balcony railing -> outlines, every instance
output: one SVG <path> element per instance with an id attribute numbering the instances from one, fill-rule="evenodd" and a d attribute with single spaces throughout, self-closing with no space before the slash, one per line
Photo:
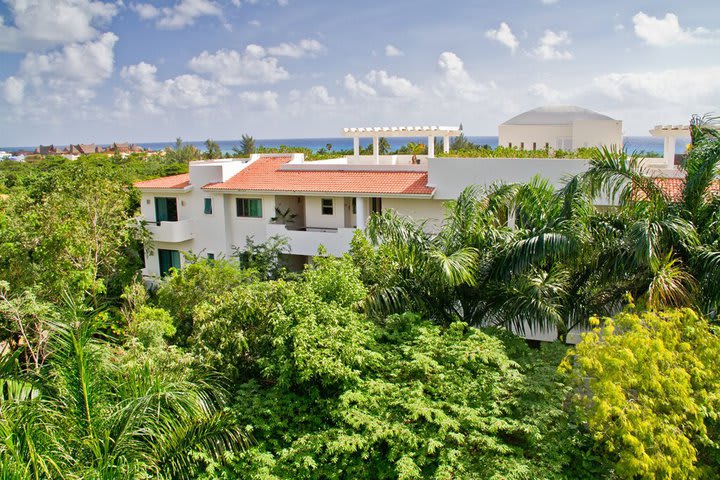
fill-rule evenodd
<path id="1" fill-rule="evenodd" d="M 279 224 L 267 224 L 267 233 L 268 237 L 275 235 L 284 237 L 288 240 L 291 254 L 312 256 L 317 254 L 319 245 L 324 246 L 328 254 L 335 256 L 340 256 L 349 250 L 351 241 L 355 232 L 356 228 L 338 228 L 306 227 L 302 229 L 288 229 L 285 225 Z"/>
<path id="2" fill-rule="evenodd" d="M 179 221 L 173 221 L 151 222 L 147 224 L 147 229 L 152 235 L 154 241 L 160 242 L 177 243 L 186 241 L 192 239 L 194 235 L 192 228 L 192 220 L 181 220 Z"/>

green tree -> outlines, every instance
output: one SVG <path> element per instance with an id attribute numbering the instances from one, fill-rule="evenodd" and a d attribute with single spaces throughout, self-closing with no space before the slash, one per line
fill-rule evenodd
<path id="1" fill-rule="evenodd" d="M 390 146 L 389 142 L 386 137 L 380 137 L 378 140 L 378 144 L 379 154 L 382 155 L 386 155 L 390 153 Z"/>
<path id="2" fill-rule="evenodd" d="M 720 376 L 716 367 L 720 358 L 720 340 L 704 320 L 690 309 L 637 313 L 625 312 L 612 318 L 594 319 L 597 326 L 592 332 L 585 334 L 582 342 L 569 352 L 561 368 L 568 376 L 575 388 L 574 399 L 579 417 L 586 423 L 592 435 L 619 477 L 631 479 L 678 478 L 716 478 L 720 469 L 720 450 L 717 445 Z"/>
<path id="3" fill-rule="evenodd" d="M 97 339 L 100 332 L 106 326 L 101 316 L 78 314 L 74 308 L 65 314 L 63 321 L 51 324 L 49 344 L 50 353 L 42 370 L 28 377 L 16 377 L 30 382 L 34 389 L 26 397 L 0 403 L 0 431 L 5 439 L 0 446 L 0 463 L 3 473 L 25 478 L 133 478 L 144 476 L 182 478 L 192 478 L 205 463 L 222 461 L 224 455 L 239 451 L 247 445 L 247 437 L 223 410 L 224 392 L 188 367 L 182 356 L 172 350 L 157 351 L 149 357 L 142 352 L 119 355 L 116 348 Z"/>
<path id="4" fill-rule="evenodd" d="M 236 155 L 244 157 L 247 157 L 256 152 L 256 147 L 254 138 L 251 135 L 243 134 L 241 138 L 240 147 L 233 147 L 233 150 Z"/>
<path id="5" fill-rule="evenodd" d="M 193 160 L 198 160 L 202 158 L 202 153 L 197 148 L 192 145 L 184 144 L 181 138 L 177 137 L 175 147 L 167 147 L 165 150 L 165 159 L 170 162 L 179 163 L 187 163 Z"/>
<path id="6" fill-rule="evenodd" d="M 205 140 L 206 151 L 203 156 L 207 159 L 217 159 L 222 158 L 222 152 L 218 144 L 214 141 L 210 139 Z"/>

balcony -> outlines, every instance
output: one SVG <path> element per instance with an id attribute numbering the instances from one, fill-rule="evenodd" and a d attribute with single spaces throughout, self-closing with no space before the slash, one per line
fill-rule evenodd
<path id="1" fill-rule="evenodd" d="M 284 237 L 288 240 L 291 254 L 312 256 L 317 254 L 318 248 L 321 244 L 324 246 L 328 254 L 334 256 L 340 256 L 349 250 L 351 241 L 355 232 L 356 228 L 316 228 L 308 227 L 301 229 L 288 229 L 285 225 L 279 224 L 267 224 L 267 237 L 276 235 Z"/>
<path id="2" fill-rule="evenodd" d="M 152 235 L 154 241 L 159 242 L 177 243 L 191 240 L 194 236 L 192 229 L 192 220 L 181 220 L 177 221 L 148 222 L 146 226 L 148 230 Z"/>

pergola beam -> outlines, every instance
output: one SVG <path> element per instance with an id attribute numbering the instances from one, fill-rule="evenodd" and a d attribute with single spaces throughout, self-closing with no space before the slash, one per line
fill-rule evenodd
<path id="1" fill-rule="evenodd" d="M 379 162 L 379 139 L 382 137 L 404 138 L 413 137 L 427 137 L 428 157 L 434 157 L 435 153 L 435 148 L 434 141 L 436 137 L 443 137 L 443 149 L 444 153 L 449 153 L 450 137 L 454 137 L 459 136 L 462 132 L 459 127 L 439 126 L 399 126 L 397 127 L 362 127 L 344 128 L 342 132 L 343 137 L 353 137 L 353 151 L 355 156 L 359 156 L 360 148 L 360 138 L 371 138 L 373 143 L 373 155 L 376 162 Z"/>

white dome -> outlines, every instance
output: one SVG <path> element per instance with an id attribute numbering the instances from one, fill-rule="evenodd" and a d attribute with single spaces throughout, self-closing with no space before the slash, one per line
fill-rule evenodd
<path id="1" fill-rule="evenodd" d="M 610 117 L 578 106 L 557 105 L 553 106 L 545 106 L 536 108 L 520 114 L 503 123 L 503 125 L 567 125 L 579 120 L 602 120 L 615 121 Z"/>

